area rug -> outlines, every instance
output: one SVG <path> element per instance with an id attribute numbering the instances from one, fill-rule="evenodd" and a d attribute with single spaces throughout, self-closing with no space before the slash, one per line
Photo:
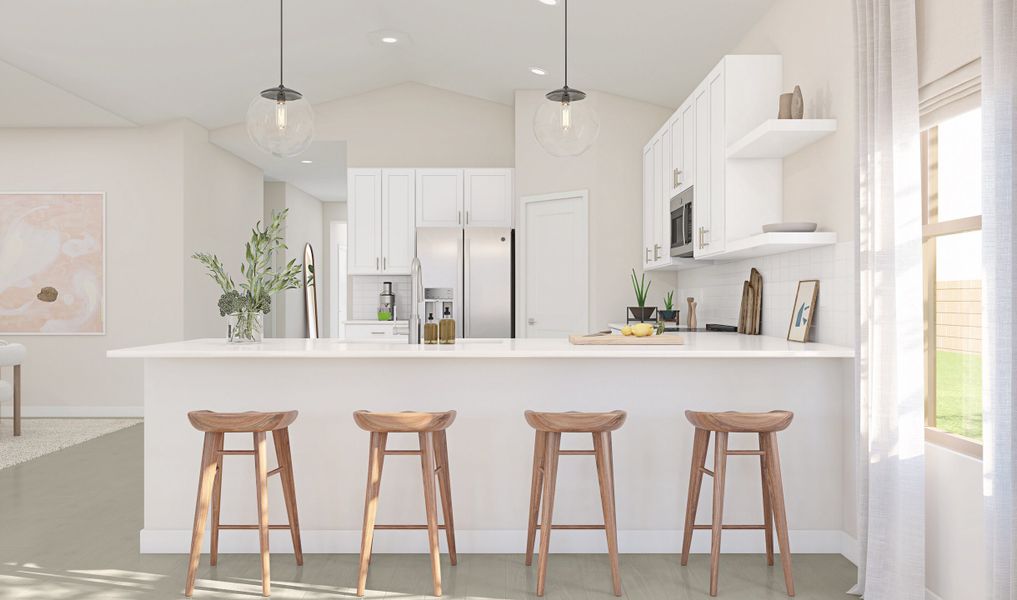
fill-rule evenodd
<path id="1" fill-rule="evenodd" d="M 13 436 L 11 419 L 0 419 L 0 470 L 98 437 L 142 422 L 142 419 L 107 419 L 77 418 L 73 419 L 51 418 L 31 418 L 22 420 L 22 435 L 17 437 Z"/>

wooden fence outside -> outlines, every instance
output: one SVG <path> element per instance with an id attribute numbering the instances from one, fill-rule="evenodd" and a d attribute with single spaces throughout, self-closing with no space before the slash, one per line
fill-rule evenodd
<path id="1" fill-rule="evenodd" d="M 981 353 L 981 280 L 963 280 L 961 281 L 938 281 L 936 291 L 936 350 L 957 351 L 971 353 Z"/>

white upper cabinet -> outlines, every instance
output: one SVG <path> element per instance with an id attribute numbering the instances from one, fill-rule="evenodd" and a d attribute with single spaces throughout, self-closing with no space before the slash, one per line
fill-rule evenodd
<path id="1" fill-rule="evenodd" d="M 782 58 L 778 55 L 733 55 L 724 57 L 647 145 L 648 150 L 661 143 L 662 151 L 644 152 L 644 264 L 652 268 L 688 268 L 688 261 L 670 258 L 670 199 L 693 186 L 693 250 L 695 258 L 723 259 L 731 242 L 740 242 L 731 247 L 743 247 L 742 240 L 761 233 L 761 225 L 782 220 L 782 163 L 780 159 L 762 158 L 740 159 L 728 158 L 728 148 L 772 116 L 781 90 Z"/>
<path id="2" fill-rule="evenodd" d="M 350 274 L 368 274 L 381 272 L 382 188 L 382 169 L 350 169 L 348 173 L 348 217 L 349 229 L 348 252 L 348 269 Z"/>
<path id="3" fill-rule="evenodd" d="M 411 169 L 383 169 L 382 174 L 382 222 L 381 227 L 382 257 L 381 272 L 388 274 L 408 274 L 415 251 L 415 172 Z"/>
<path id="4" fill-rule="evenodd" d="M 513 224 L 513 169 L 464 169 L 464 227 L 496 227 L 511 228 Z"/>
<path id="5" fill-rule="evenodd" d="M 348 205 L 349 239 L 348 244 L 348 269 L 350 274 L 407 274 L 414 253 L 415 231 L 414 221 L 415 203 L 415 189 L 414 171 L 405 169 L 350 169 L 348 175 L 349 184 Z"/>
<path id="6" fill-rule="evenodd" d="M 421 227 L 462 227 L 464 223 L 464 171 L 460 169 L 416 169 L 416 226 Z"/>

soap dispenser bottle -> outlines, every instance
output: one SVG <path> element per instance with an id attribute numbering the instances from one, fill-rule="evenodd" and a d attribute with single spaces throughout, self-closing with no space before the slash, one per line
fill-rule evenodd
<path id="1" fill-rule="evenodd" d="M 443 317 L 439 323 L 439 343 L 444 344 L 455 344 L 455 332 L 456 326 L 455 321 L 451 315 L 451 310 L 449 306 L 445 306 L 443 310 Z"/>
<path id="2" fill-rule="evenodd" d="M 424 326 L 424 330 L 423 343 L 429 345 L 438 343 L 439 328 L 438 324 L 434 322 L 434 318 L 433 313 L 429 313 L 428 316 L 427 321 Z"/>

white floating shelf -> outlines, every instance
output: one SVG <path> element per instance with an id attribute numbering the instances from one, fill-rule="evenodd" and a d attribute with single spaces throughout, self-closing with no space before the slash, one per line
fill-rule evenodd
<path id="1" fill-rule="evenodd" d="M 703 260 L 691 258 L 683 258 L 671 257 L 671 263 L 649 267 L 645 270 L 652 271 L 679 271 L 695 269 L 707 267 L 711 265 L 713 261 L 707 260 Z"/>
<path id="2" fill-rule="evenodd" d="M 752 158 L 783 158 L 796 152 L 837 130 L 837 119 L 769 119 L 736 142 L 727 147 L 727 158 L 747 159 Z"/>
<path id="3" fill-rule="evenodd" d="M 737 240 L 728 242 L 724 251 L 718 254 L 712 255 L 708 258 L 715 261 L 728 261 L 784 253 L 822 246 L 835 244 L 837 240 L 836 232 L 814 232 L 810 233 L 780 232 L 770 232 L 751 236 Z"/>

